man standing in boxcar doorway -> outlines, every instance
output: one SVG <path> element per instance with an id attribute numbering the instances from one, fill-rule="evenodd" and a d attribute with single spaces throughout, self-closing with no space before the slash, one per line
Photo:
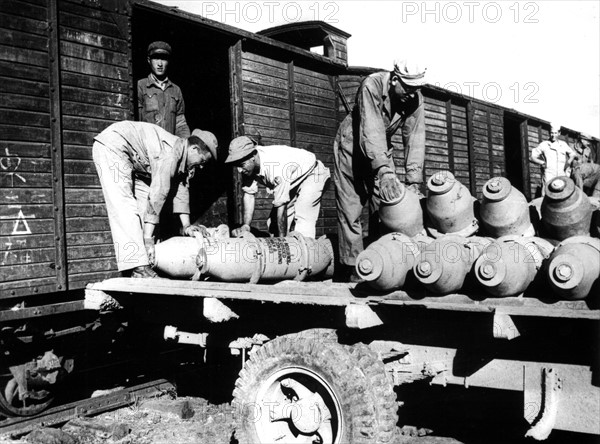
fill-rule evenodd
<path id="1" fill-rule="evenodd" d="M 576 156 L 575 151 L 565 142 L 559 139 L 560 131 L 561 126 L 555 123 L 551 123 L 550 134 L 549 140 L 541 142 L 537 147 L 532 150 L 530 157 L 530 161 L 535 164 L 540 165 L 542 172 L 542 186 L 541 195 L 545 196 L 545 187 L 554 177 L 561 176 L 571 176 L 571 165 Z"/>
<path id="2" fill-rule="evenodd" d="M 157 41 L 149 45 L 147 53 L 147 60 L 152 72 L 147 77 L 139 80 L 137 85 L 139 120 L 145 122 L 152 123 L 179 137 L 187 137 L 191 134 L 185 116 L 185 108 L 183 96 L 180 88 L 167 77 L 168 68 L 172 51 L 171 47 L 167 42 Z"/>
<path id="3" fill-rule="evenodd" d="M 403 60 L 395 62 L 393 70 L 374 73 L 365 78 L 359 88 L 354 109 L 339 126 L 334 145 L 334 182 L 336 186 L 336 196 L 340 262 L 347 267 L 344 271 L 352 281 L 356 276 L 353 272 L 357 257 L 363 249 L 361 214 L 366 201 L 370 202 L 371 221 L 376 222 L 380 199 L 390 201 L 401 195 L 402 184 L 396 175 L 393 159 L 392 135 L 401 127 L 405 156 L 405 184 L 420 195 L 420 187 L 423 181 L 423 168 L 425 153 L 424 101 L 419 88 L 425 83 L 426 68 L 416 63 Z M 376 227 L 370 227 L 371 232 Z"/>

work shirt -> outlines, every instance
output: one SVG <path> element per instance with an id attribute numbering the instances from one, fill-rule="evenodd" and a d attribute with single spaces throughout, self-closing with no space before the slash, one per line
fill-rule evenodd
<path id="1" fill-rule="evenodd" d="M 256 194 L 258 190 L 258 183 L 264 185 L 268 191 L 274 194 L 273 206 L 278 207 L 288 203 L 291 199 L 290 195 L 314 169 L 316 165 L 316 158 L 314 154 L 306 150 L 282 145 L 273 145 L 271 146 L 256 146 L 259 156 L 259 172 L 252 178 L 243 177 L 242 190 L 248 194 Z"/>
<path id="2" fill-rule="evenodd" d="M 158 224 L 160 213 L 170 191 L 173 182 L 177 183 L 177 191 L 173 200 L 173 212 L 189 214 L 189 190 L 187 180 L 187 158 L 186 139 L 180 138 L 155 125 L 144 122 L 121 121 L 111 125 L 94 138 L 108 149 L 126 154 L 130 158 L 132 171 L 139 177 L 150 181 L 150 188 L 148 198 L 148 203 L 143 222 Z"/>
<path id="3" fill-rule="evenodd" d="M 574 151 L 568 144 L 561 140 L 555 140 L 554 142 L 548 141 L 544 141 L 532 150 L 532 158 L 539 160 L 545 160 L 546 164 L 545 168 L 543 168 L 543 173 L 544 183 L 548 183 L 552 178 L 559 176 L 570 176 L 571 172 L 570 165 L 565 171 L 565 167 L 569 156 L 574 154 Z"/>
<path id="4" fill-rule="evenodd" d="M 385 165 L 393 165 L 392 158 L 392 152 L 391 137 L 398 129 L 419 107 L 423 107 L 423 98 L 420 91 L 402 103 L 402 107 L 392 114 L 392 106 L 390 98 L 390 72 L 380 72 L 370 75 L 365 79 L 358 92 L 356 109 L 360 115 L 359 138 L 359 145 L 364 155 L 370 160 L 372 172 Z M 402 132 L 405 151 L 424 151 L 425 141 L 424 119 L 420 119 L 417 125 L 405 125 Z"/>
<path id="5" fill-rule="evenodd" d="M 137 85 L 138 91 L 138 108 L 140 121 L 156 124 L 172 134 L 185 138 L 190 136 L 190 130 L 185 117 L 185 108 L 183 96 L 180 88 L 168 79 L 163 82 L 164 90 L 152 74 L 151 74 L 146 78 L 139 80 Z"/>

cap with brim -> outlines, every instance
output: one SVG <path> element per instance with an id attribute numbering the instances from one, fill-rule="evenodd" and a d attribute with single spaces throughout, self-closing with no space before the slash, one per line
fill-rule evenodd
<path id="1" fill-rule="evenodd" d="M 214 160 L 217 160 L 217 154 L 218 142 L 216 136 L 211 132 L 198 129 L 194 129 L 191 135 L 197 137 L 201 140 L 211 153 Z"/>
<path id="2" fill-rule="evenodd" d="M 239 136 L 231 141 L 229 148 L 229 154 L 224 163 L 230 163 L 238 161 L 246 157 L 252 153 L 255 149 L 256 144 L 253 140 L 246 136 Z"/>
<path id="3" fill-rule="evenodd" d="M 172 51 L 171 47 L 168 43 L 161 41 L 157 41 L 151 43 L 148 47 L 148 57 L 159 55 L 163 55 L 170 56 Z"/>
<path id="4" fill-rule="evenodd" d="M 423 67 L 416 63 L 405 61 L 407 60 L 400 60 L 394 62 L 394 68 L 393 72 L 408 86 L 417 87 L 423 86 L 426 82 L 426 78 L 425 76 L 427 69 L 426 67 Z"/>

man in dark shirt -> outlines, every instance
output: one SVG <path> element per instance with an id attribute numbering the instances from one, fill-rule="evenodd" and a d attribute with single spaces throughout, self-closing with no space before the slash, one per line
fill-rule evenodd
<path id="1" fill-rule="evenodd" d="M 185 116 L 185 108 L 183 96 L 180 88 L 167 78 L 167 72 L 170 61 L 171 47 L 167 42 L 158 41 L 150 44 L 148 48 L 148 60 L 151 70 L 149 76 L 138 81 L 137 85 L 139 120 L 145 122 L 152 123 L 179 137 L 187 137 L 191 134 Z"/>
<path id="2" fill-rule="evenodd" d="M 197 169 L 201 169 L 208 162 L 217 158 L 217 141 L 213 133 L 196 129 L 189 138 L 180 138 L 155 125 L 144 122 L 121 121 L 111 125 L 95 137 L 92 150 L 93 158 L 99 177 L 106 205 L 116 255 L 118 270 L 132 277 L 156 277 L 156 273 L 150 267 L 154 259 L 154 231 L 166 200 L 173 188 L 175 192 L 173 199 L 173 212 L 178 214 L 182 225 L 181 234 L 188 236 L 201 229 L 190 224 L 189 180 Z"/>
<path id="3" fill-rule="evenodd" d="M 591 148 L 590 141 L 590 137 L 582 134 L 576 146 L 576 157 L 572 165 L 571 177 L 577 186 L 581 189 L 597 203 L 600 199 L 600 165 L 593 162 L 594 154 Z"/>

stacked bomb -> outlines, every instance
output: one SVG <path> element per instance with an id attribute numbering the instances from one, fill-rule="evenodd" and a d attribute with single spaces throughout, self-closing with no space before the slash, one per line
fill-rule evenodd
<path id="1" fill-rule="evenodd" d="M 593 207 L 588 197 L 567 177 L 558 177 L 548 183 L 545 197 L 529 204 L 524 196 L 504 177 L 494 177 L 487 181 L 482 190 L 483 199 L 479 203 L 470 193 L 450 172 L 442 171 L 433 175 L 427 183 L 428 197 L 420 202 L 415 193 L 404 190 L 398 200 L 381 204 L 380 217 L 383 226 L 393 232 L 384 236 L 369 246 L 357 259 L 356 272 L 372 287 L 379 290 L 401 289 L 409 276 L 414 275 L 417 281 L 435 294 L 447 294 L 477 286 L 496 298 L 522 294 L 537 280 L 549 285 L 555 295 L 564 299 L 582 299 L 592 293 L 600 280 L 600 240 L 590 236 Z"/>

